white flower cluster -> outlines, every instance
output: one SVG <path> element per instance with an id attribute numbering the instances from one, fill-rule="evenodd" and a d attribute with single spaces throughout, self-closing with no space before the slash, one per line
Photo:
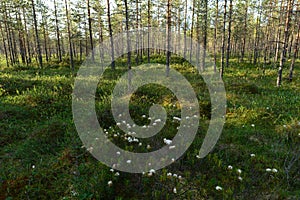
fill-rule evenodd
<path id="1" fill-rule="evenodd" d="M 266 168 L 266 172 L 270 172 L 277 173 L 279 171 L 275 168 L 271 169 L 272 168 Z"/>
<path id="2" fill-rule="evenodd" d="M 217 186 L 214 188 L 218 191 L 222 191 L 224 189 L 220 186 Z"/>
<path id="3" fill-rule="evenodd" d="M 172 178 L 170 177 L 177 178 L 180 180 L 182 179 L 182 176 L 180 175 L 175 174 L 177 173 L 171 174 L 173 173 L 169 172 L 167 173 L 167 177 L 168 177 Z"/>

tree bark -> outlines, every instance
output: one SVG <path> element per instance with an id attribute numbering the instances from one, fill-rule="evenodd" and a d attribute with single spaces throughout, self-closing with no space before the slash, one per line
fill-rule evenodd
<path id="1" fill-rule="evenodd" d="M 71 30 L 70 19 L 68 7 L 68 3 L 67 0 L 65 0 L 65 10 L 67 18 L 67 27 L 68 33 L 69 49 L 70 63 L 72 71 L 74 72 L 74 68 L 73 53 L 73 49 L 71 35 Z"/>
<path id="2" fill-rule="evenodd" d="M 60 32 L 58 22 L 58 18 L 57 9 L 56 0 L 54 0 L 54 7 L 55 23 L 56 29 L 57 45 L 57 55 L 59 62 L 62 62 L 62 56 L 61 47 L 60 36 Z"/>
<path id="3" fill-rule="evenodd" d="M 24 23 L 24 27 L 26 44 L 25 46 L 26 46 L 25 48 L 27 49 L 26 53 L 27 51 L 27 56 L 26 56 L 27 58 L 26 63 L 27 61 L 27 65 L 31 63 L 31 50 L 29 36 L 28 37 L 27 22 L 25 13 L 25 9 L 23 6 L 22 11 L 23 19 Z"/>
<path id="4" fill-rule="evenodd" d="M 278 71 L 277 84 L 278 87 L 281 86 L 282 80 L 282 73 L 284 65 L 286 60 L 286 56 L 288 44 L 289 36 L 290 23 L 292 12 L 294 1 L 295 0 L 289 0 L 288 3 L 287 13 L 286 18 L 284 34 L 284 42 L 283 47 L 280 58 L 280 63 Z"/>
<path id="5" fill-rule="evenodd" d="M 93 38 L 92 27 L 92 21 L 90 7 L 90 0 L 87 0 L 87 4 L 88 18 L 89 34 L 90 43 L 91 57 L 91 58 L 93 62 L 95 61 L 94 54 Z"/>
<path id="6" fill-rule="evenodd" d="M 193 0 L 192 11 L 192 17 L 191 32 L 191 36 L 190 51 L 190 55 L 189 60 L 191 63 L 192 58 L 193 44 L 193 38 L 194 26 L 194 22 L 195 8 L 196 0 Z"/>
<path id="7" fill-rule="evenodd" d="M 219 0 L 216 0 L 216 9 L 214 25 L 215 25 L 214 30 L 214 44 L 213 48 L 214 54 L 214 71 L 216 74 L 217 70 L 217 55 L 216 48 L 217 44 L 218 28 L 218 24 L 219 8 Z"/>
<path id="8" fill-rule="evenodd" d="M 277 63 L 279 54 L 280 46 L 281 30 L 281 26 L 283 19 L 283 14 L 281 14 L 279 18 L 279 23 L 278 21 L 279 26 L 278 27 L 276 40 L 277 42 L 276 41 L 276 46 L 275 53 L 274 62 Z M 284 13 L 285 12 L 284 3 L 283 5 L 284 1 L 281 1 L 280 9 L 280 13 Z"/>
<path id="9" fill-rule="evenodd" d="M 223 23 L 222 40 L 221 58 L 221 64 L 220 77 L 222 78 L 224 74 L 224 70 L 225 60 L 224 61 L 225 55 L 225 44 L 226 28 L 226 23 L 227 9 L 226 11 L 227 7 L 227 0 L 225 0 L 224 3 L 224 12 Z"/>
<path id="10" fill-rule="evenodd" d="M 109 33 L 110 40 L 111 46 L 111 58 L 112 64 L 111 62 L 111 67 L 114 71 L 115 67 L 114 52 L 114 44 L 113 37 L 112 28 L 111 19 L 110 8 L 110 4 L 109 0 L 107 0 L 107 15 L 108 19 Z"/>
<path id="11" fill-rule="evenodd" d="M 183 51 L 184 55 L 184 59 L 186 59 L 187 43 L 187 0 L 185 0 L 185 7 L 184 22 L 184 53 Z"/>
<path id="12" fill-rule="evenodd" d="M 48 37 L 47 31 L 46 29 L 47 25 L 46 20 L 43 19 L 44 22 L 42 27 L 43 31 L 44 41 L 44 49 L 45 53 L 46 61 L 49 62 L 48 45 L 47 39 Z"/>
<path id="13" fill-rule="evenodd" d="M 38 56 L 39 66 L 41 69 L 43 66 L 43 62 L 41 49 L 40 40 L 38 32 L 37 18 L 36 13 L 34 0 L 31 0 L 33 12 L 34 26 L 35 33 L 36 43 L 37 52 Z"/>
<path id="14" fill-rule="evenodd" d="M 243 63 L 244 59 L 246 46 L 247 28 L 248 14 L 248 0 L 246 0 L 245 16 L 244 21 L 243 39 L 242 43 L 241 54 L 241 60 Z"/>
<path id="15" fill-rule="evenodd" d="M 230 53 L 231 49 L 231 28 L 232 20 L 233 4 L 233 0 L 230 0 L 229 11 L 229 20 L 228 31 L 227 46 L 226 62 L 226 68 L 230 67 L 229 66 L 229 60 L 231 52 Z"/>
<path id="16" fill-rule="evenodd" d="M 203 35 L 204 35 L 203 38 L 203 50 L 202 59 L 201 70 L 204 70 L 205 68 L 206 57 L 207 47 L 207 29 L 208 7 L 208 0 L 204 0 L 204 20 Z"/>
<path id="17" fill-rule="evenodd" d="M 139 9 L 138 0 L 136 0 L 135 4 L 136 6 L 136 48 L 137 46 L 136 51 L 136 59 L 135 57 L 136 65 L 140 64 L 139 63 L 139 54 L 141 50 L 141 49 L 138 48 L 140 44 L 138 43 L 142 42 L 142 40 L 140 41 L 139 28 Z M 128 9 L 127 12 L 127 20 L 129 20 L 128 17 L 129 19 L 128 14 Z M 140 56 L 141 56 L 142 59 L 142 52 Z"/>
<path id="18" fill-rule="evenodd" d="M 151 6 L 151 0 L 148 0 L 147 15 L 148 20 L 147 23 L 148 29 L 147 38 L 148 36 L 147 41 L 148 45 L 147 54 L 147 62 L 150 63 L 150 47 L 149 49 L 150 45 L 150 34 L 151 18 L 150 12 Z"/>
<path id="19" fill-rule="evenodd" d="M 6 43 L 3 30 L 2 27 L 2 23 L 0 23 L 0 31 L 1 35 L 4 48 L 5 56 L 6 60 L 6 64 L 8 68 L 9 66 L 9 60 L 7 50 Z"/>
<path id="20" fill-rule="evenodd" d="M 170 66 L 170 62 L 171 50 L 170 52 L 171 44 L 171 6 L 172 0 L 168 0 L 167 3 L 167 16 L 166 31 L 167 47 L 166 64 L 166 74 L 167 78 L 169 76 Z"/>
<path id="21" fill-rule="evenodd" d="M 294 45 L 292 61 L 290 66 L 289 73 L 289 81 L 292 81 L 293 77 L 293 73 L 295 64 L 295 61 L 297 57 L 297 55 L 299 51 L 300 34 L 300 20 L 299 15 L 297 15 L 298 17 L 298 27 L 297 34 Z"/>

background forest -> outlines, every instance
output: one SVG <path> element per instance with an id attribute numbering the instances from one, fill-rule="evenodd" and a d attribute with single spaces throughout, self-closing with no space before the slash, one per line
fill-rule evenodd
<path id="1" fill-rule="evenodd" d="M 142 1 L 112 0 L 51 0 L 0 0 L 0 192 L 0 199 L 254 199 L 300 199 L 300 79 L 299 74 L 300 0 L 146 0 Z M 163 138 L 172 138 L 176 133 L 181 110 L 175 96 L 167 89 L 153 84 L 141 87 L 131 98 L 130 111 L 137 124 L 153 126 L 148 118 L 149 107 L 154 103 L 159 103 L 167 110 L 169 119 L 158 136 L 133 142 L 128 135 L 121 133 L 111 113 L 110 97 L 118 78 L 129 69 L 144 63 L 160 63 L 177 70 L 186 77 L 195 89 L 201 113 L 199 130 L 194 142 L 186 153 L 171 165 L 161 170 L 139 174 L 119 172 L 98 162 L 83 145 L 76 131 L 72 116 L 72 94 L 76 73 L 81 65 L 88 57 L 96 62 L 98 58 L 92 50 L 101 47 L 102 42 L 117 34 L 139 30 L 138 34 L 123 43 L 111 43 L 111 67 L 104 72 L 102 85 L 97 88 L 96 110 L 99 122 L 110 139 L 121 147 L 130 151 L 149 152 L 164 145 Z M 211 103 L 205 83 L 199 74 L 194 73 L 190 61 L 195 50 L 201 69 L 205 68 L 207 60 L 211 60 L 215 73 L 219 73 L 225 84 L 227 102 L 226 121 L 222 135 L 213 151 L 202 160 L 197 157 L 211 117 Z M 153 37 L 147 41 L 147 31 L 151 28 L 158 28 L 167 34 L 166 47 L 174 52 L 145 48 L 128 53 L 115 59 L 113 54 L 134 45 L 147 46 L 144 41 L 159 45 L 160 39 Z M 204 50 L 195 49 L 187 38 L 191 38 L 202 46 Z M 180 46 L 184 46 L 183 57 L 179 56 Z M 171 37 L 170 32 L 175 32 L 182 37 Z"/>

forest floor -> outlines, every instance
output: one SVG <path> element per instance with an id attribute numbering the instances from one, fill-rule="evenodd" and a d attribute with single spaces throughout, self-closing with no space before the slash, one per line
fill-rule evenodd
<path id="1" fill-rule="evenodd" d="M 84 148 L 75 128 L 72 116 L 72 93 L 75 79 L 67 66 L 54 64 L 41 70 L 33 67 L 0 67 L 0 199 L 255 199 L 297 199 L 300 195 L 300 68 L 300 64 L 296 62 L 295 78 L 291 83 L 284 79 L 281 88 L 275 86 L 277 69 L 270 65 L 266 67 L 264 74 L 261 67 L 256 67 L 250 64 L 231 63 L 231 67 L 225 70 L 224 80 L 227 96 L 227 107 L 226 122 L 221 137 L 213 151 L 203 159 L 196 158 L 208 126 L 210 115 L 210 98 L 204 83 L 200 76 L 192 73 L 188 64 L 177 58 L 173 58 L 171 67 L 180 71 L 190 82 L 197 92 L 201 114 L 199 130 L 194 142 L 185 154 L 171 165 L 152 174 L 133 174 L 114 171 L 99 162 Z M 111 140 L 123 148 L 146 152 L 156 149 L 163 145 L 162 138 L 172 138 L 176 133 L 176 123 L 170 120 L 157 137 L 141 140 L 142 144 L 127 142 L 122 134 L 114 136 L 119 131 L 111 113 L 110 95 L 118 77 L 127 70 L 125 60 L 119 60 L 115 71 L 107 70 L 97 93 L 96 109 L 100 125 L 106 129 Z M 169 117 L 179 116 L 180 109 L 175 106 L 176 100 L 169 91 L 156 85 L 148 85 L 138 90 L 131 99 L 132 118 L 140 125 L 150 123 L 143 115 L 148 115 L 149 108 L 153 102 L 162 104 L 168 112 Z M 155 62 L 166 62 L 158 58 L 151 58 Z M 284 77 L 289 72 L 285 68 Z"/>

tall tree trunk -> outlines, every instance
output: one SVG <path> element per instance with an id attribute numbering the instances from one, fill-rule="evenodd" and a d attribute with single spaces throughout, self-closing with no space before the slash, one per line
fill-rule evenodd
<path id="1" fill-rule="evenodd" d="M 22 11 L 23 19 L 24 23 L 24 27 L 25 35 L 26 45 L 25 45 L 27 49 L 26 51 L 27 53 L 27 65 L 31 63 L 31 53 L 30 40 L 28 34 L 27 26 L 27 22 L 25 13 L 25 9 L 23 6 Z"/>
<path id="2" fill-rule="evenodd" d="M 45 20 L 44 19 L 43 27 L 42 25 L 44 40 L 44 49 L 47 63 L 48 62 L 49 62 L 48 46 L 47 37 L 48 39 L 47 29 L 46 31 L 47 24 Z"/>
<path id="3" fill-rule="evenodd" d="M 6 64 L 8 68 L 9 66 L 9 60 L 8 56 L 6 43 L 4 35 L 4 32 L 2 27 L 2 23 L 0 23 L 0 31 L 1 35 L 4 48 L 5 56 L 6 60 Z"/>
<path id="4" fill-rule="evenodd" d="M 125 11 L 126 21 L 125 20 L 126 28 L 126 32 L 127 48 L 127 65 L 129 71 L 131 68 L 131 45 L 130 41 L 129 28 L 129 22 L 128 7 L 127 0 L 124 0 L 125 7 Z"/>
<path id="5" fill-rule="evenodd" d="M 65 0 L 65 9 L 67 20 L 67 27 L 68 33 L 69 49 L 70 63 L 72 71 L 74 72 L 74 68 L 73 53 L 73 49 L 71 35 L 71 28 L 70 19 L 68 7 L 68 2 L 69 1 Z"/>
<path id="6" fill-rule="evenodd" d="M 161 11 L 160 13 L 160 8 L 158 5 L 157 10 L 157 28 L 161 28 L 160 25 L 160 19 Z M 155 52 L 156 54 L 157 52 L 160 56 L 161 52 L 161 49 L 159 48 L 157 49 L 156 47 Z M 161 41 L 160 42 L 160 38 L 157 37 L 156 43 L 158 43 L 155 45 L 159 45 Z M 166 45 L 166 44 L 167 43 L 163 44 Z"/>
<path id="7" fill-rule="evenodd" d="M 139 40 L 141 44 L 139 46 L 143 48 L 140 48 L 140 58 L 139 56 L 140 61 L 138 62 L 142 63 L 143 61 L 143 57 L 145 54 L 145 45 L 144 34 L 141 34 L 142 32 L 138 30 L 138 32 Z M 142 6 L 138 6 L 139 8 L 139 15 L 137 16 L 138 18 L 138 26 L 139 30 L 141 28 L 142 20 Z"/>
<path id="8" fill-rule="evenodd" d="M 206 57 L 207 41 L 207 30 L 208 26 L 207 28 L 208 8 L 208 0 L 204 0 L 204 19 L 203 36 L 203 48 L 202 61 L 201 70 L 204 70 L 205 68 Z"/>
<path id="9" fill-rule="evenodd" d="M 171 54 L 170 50 L 171 46 L 171 6 L 172 0 L 168 0 L 167 3 L 167 14 L 166 19 L 167 17 L 166 30 L 167 35 L 166 33 L 167 45 L 166 43 L 167 48 L 166 63 L 166 74 L 167 78 L 169 76 L 170 66 L 170 60 Z"/>
<path id="10" fill-rule="evenodd" d="M 279 18 L 279 20 L 278 24 L 279 24 L 277 32 L 276 42 L 276 46 L 275 53 L 274 62 L 277 63 L 280 49 L 280 45 L 281 31 L 281 25 L 283 20 L 283 16 L 285 15 L 281 14 Z M 285 12 L 284 1 L 281 1 L 280 9 L 280 13 L 284 13 Z"/>
<path id="11" fill-rule="evenodd" d="M 5 7 L 4 8 L 4 25 L 7 38 L 8 44 L 8 49 L 10 61 L 13 66 L 15 63 L 14 53 L 12 41 L 11 30 L 9 26 L 8 19 L 8 17 L 7 10 L 5 2 L 2 2 L 5 4 L 1 6 Z"/>
<path id="12" fill-rule="evenodd" d="M 140 36 L 138 28 L 139 30 L 139 7 L 138 2 L 139 4 L 138 0 L 136 0 L 135 4 L 136 6 L 136 48 L 137 46 L 136 51 L 136 59 L 135 57 L 136 65 L 140 64 L 139 63 L 139 55 L 140 49 L 138 48 L 140 44 L 139 43 L 143 41 L 140 41 Z M 127 20 L 129 20 L 128 17 L 128 13 L 127 14 Z M 141 56 L 142 59 L 142 52 L 140 56 Z M 128 12 L 128 9 L 127 11 Z"/>
<path id="13" fill-rule="evenodd" d="M 110 40 L 111 46 L 111 62 L 112 60 L 111 67 L 113 69 L 115 69 L 114 50 L 114 43 L 113 39 L 112 26 L 111 21 L 110 6 L 110 2 L 111 1 L 107 0 L 107 15 L 108 19 L 109 33 Z"/>
<path id="14" fill-rule="evenodd" d="M 41 49 L 40 40 L 38 32 L 38 28 L 37 19 L 36 13 L 34 0 L 31 0 L 33 12 L 34 26 L 36 41 L 36 45 L 38 57 L 39 65 L 41 69 L 43 66 L 43 62 Z"/>
<path id="15" fill-rule="evenodd" d="M 291 32 L 291 38 L 289 42 L 287 56 L 288 54 L 288 59 L 290 59 L 292 55 L 291 56 L 292 52 L 291 54 L 292 50 L 292 49 L 294 42 L 294 34 L 295 30 L 294 30 L 292 31 Z"/>
<path id="16" fill-rule="evenodd" d="M 88 18 L 89 34 L 90 43 L 90 47 L 92 58 L 93 63 L 95 59 L 94 58 L 94 51 L 93 40 L 92 25 L 92 21 L 90 7 L 90 0 L 87 0 L 87 4 Z"/>
<path id="17" fill-rule="evenodd" d="M 233 0 L 230 0 L 229 11 L 229 17 L 228 21 L 229 19 L 228 31 L 227 46 L 226 62 L 226 68 L 230 67 L 229 66 L 229 60 L 231 52 L 231 28 L 232 20 L 233 4 Z"/>
<path id="18" fill-rule="evenodd" d="M 150 47 L 149 49 L 150 45 L 150 34 L 151 18 L 150 12 L 151 6 L 151 0 L 148 0 L 147 12 L 147 16 L 148 20 L 147 23 L 148 29 L 147 38 L 148 36 L 147 41 L 148 45 L 147 54 L 147 62 L 150 63 Z"/>
<path id="19" fill-rule="evenodd" d="M 88 23 L 84 23 L 85 40 L 85 56 L 88 57 L 89 53 L 89 34 L 87 26 L 88 26 Z M 86 15 L 86 13 L 83 14 L 84 21 L 85 21 L 87 20 Z"/>
<path id="20" fill-rule="evenodd" d="M 216 0 L 216 9 L 214 25 L 215 25 L 214 30 L 214 44 L 213 48 L 214 54 L 214 71 L 216 74 L 217 70 L 217 55 L 216 48 L 217 44 L 218 28 L 218 24 L 219 8 L 219 0 Z"/>
<path id="21" fill-rule="evenodd" d="M 284 34 L 284 42 L 283 47 L 280 58 L 280 63 L 278 71 L 277 84 L 277 86 L 281 86 L 282 78 L 282 73 L 283 69 L 286 59 L 286 55 L 288 44 L 289 37 L 290 21 L 291 18 L 294 1 L 295 0 L 288 0 L 288 5 L 286 18 Z"/>
<path id="22" fill-rule="evenodd" d="M 184 53 L 183 51 L 184 55 L 184 59 L 186 59 L 187 45 L 187 11 L 188 7 L 187 4 L 187 0 L 185 0 L 185 6 L 184 21 Z"/>
<path id="23" fill-rule="evenodd" d="M 100 59 L 102 70 L 104 66 L 103 67 L 104 58 L 104 54 L 102 46 L 103 46 L 103 26 L 102 17 L 99 12 L 98 16 L 98 20 L 99 32 L 99 49 Z"/>
<path id="24" fill-rule="evenodd" d="M 200 49 L 201 45 L 200 32 L 200 17 L 201 9 L 200 11 L 201 6 L 199 2 L 197 5 L 196 23 L 196 35 L 197 41 L 196 58 L 196 63 L 197 69 L 202 69 L 200 65 Z"/>
<path id="25" fill-rule="evenodd" d="M 180 6 L 178 6 L 177 13 L 177 38 L 175 39 L 176 47 L 177 47 L 175 51 L 177 53 L 175 54 L 180 54 L 179 50 L 180 52 L 181 40 L 181 19 L 182 21 L 181 16 L 181 11 Z"/>
<path id="26" fill-rule="evenodd" d="M 255 39 L 254 44 L 253 59 L 253 64 L 255 65 L 257 64 L 257 60 L 259 57 L 259 46 L 258 48 L 260 37 L 260 30 L 261 18 L 262 12 L 260 9 L 259 14 L 259 18 L 258 16 L 255 30 Z"/>
<path id="27" fill-rule="evenodd" d="M 56 29 L 57 45 L 57 54 L 59 62 L 62 62 L 62 54 L 61 47 L 60 36 L 60 32 L 58 22 L 58 18 L 57 9 L 56 0 L 54 0 L 54 6 L 55 22 Z"/>
<path id="28" fill-rule="evenodd" d="M 241 52 L 241 59 L 242 63 L 244 60 L 245 53 L 246 43 L 247 31 L 248 11 L 248 0 L 246 0 L 245 14 L 244 23 L 243 38 Z"/>
<path id="29" fill-rule="evenodd" d="M 225 45 L 226 29 L 226 24 L 227 8 L 227 0 L 225 0 L 224 3 L 224 12 L 223 23 L 222 40 L 221 58 L 221 64 L 220 77 L 222 78 L 224 73 L 225 57 Z"/>
<path id="30" fill-rule="evenodd" d="M 18 23 L 18 30 L 19 36 L 18 34 L 19 41 L 19 45 L 20 53 L 23 65 L 24 64 L 25 64 L 27 59 L 26 56 L 26 50 L 24 42 L 24 32 L 22 26 L 22 22 L 19 10 L 16 14 L 16 20 Z"/>
<path id="31" fill-rule="evenodd" d="M 125 22 L 126 26 L 125 29 L 126 27 L 126 33 L 127 49 L 127 60 L 128 76 L 128 89 L 130 92 L 131 88 L 131 44 L 130 39 L 129 26 L 129 22 L 128 5 L 127 0 L 124 0 L 125 8 L 125 18 L 126 18 Z M 137 61 L 138 63 L 138 59 L 137 57 Z M 138 51 L 137 52 L 138 54 Z"/>
<path id="32" fill-rule="evenodd" d="M 80 62 L 81 62 L 83 58 L 82 54 L 83 56 L 83 50 L 82 41 L 80 38 L 79 43 L 79 56 Z M 100 45 L 99 44 L 99 46 L 100 46 Z"/>
<path id="33" fill-rule="evenodd" d="M 13 45 L 13 50 L 14 56 L 15 60 L 14 58 L 16 64 L 19 64 L 19 57 L 17 49 L 17 43 L 16 34 L 14 30 L 13 29 L 11 30 Z"/>
<path id="34" fill-rule="evenodd" d="M 298 19 L 298 27 L 297 34 L 294 45 L 292 62 L 291 63 L 289 71 L 289 80 L 292 81 L 293 77 L 293 73 L 294 69 L 295 61 L 297 57 L 297 55 L 299 51 L 300 34 L 300 20 L 299 15 L 296 15 Z"/>
<path id="35" fill-rule="evenodd" d="M 190 56 L 189 60 L 191 63 L 192 58 L 193 44 L 193 40 L 194 24 L 194 18 L 195 10 L 196 0 L 193 0 L 192 11 L 192 17 L 191 32 L 191 36 L 190 51 Z"/>

